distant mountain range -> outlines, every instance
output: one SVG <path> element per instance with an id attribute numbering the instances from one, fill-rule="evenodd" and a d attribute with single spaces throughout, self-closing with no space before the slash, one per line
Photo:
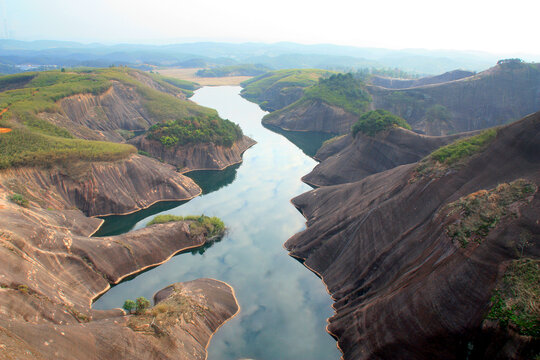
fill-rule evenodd
<path id="1" fill-rule="evenodd" d="M 23 65 L 59 66 L 64 67 L 85 66 L 100 67 L 112 65 L 125 65 L 145 69 L 156 66 L 199 67 L 209 67 L 250 63 L 263 65 L 274 69 L 297 68 L 318 68 L 336 70 L 352 70 L 362 68 L 399 68 L 406 71 L 421 74 L 437 74 L 456 69 L 478 71 L 486 69 L 499 58 L 495 55 L 481 52 L 412 49 L 398 50 L 331 45 L 330 44 L 308 45 L 285 42 L 271 44 L 261 43 L 238 43 L 198 42 L 155 46 L 130 44 L 105 45 L 96 43 L 88 44 L 58 41 L 36 41 L 0 40 L 0 73 L 11 73 L 24 71 Z"/>

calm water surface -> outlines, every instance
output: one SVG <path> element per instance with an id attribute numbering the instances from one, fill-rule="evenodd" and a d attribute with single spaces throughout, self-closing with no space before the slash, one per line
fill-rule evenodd
<path id="1" fill-rule="evenodd" d="M 192 100 L 199 104 L 217 109 L 220 116 L 240 124 L 245 134 L 259 142 L 244 154 L 243 163 L 222 171 L 199 171 L 188 174 L 203 188 L 203 195 L 187 202 L 160 203 L 146 210 L 127 216 L 109 217 L 99 235 L 116 234 L 143 227 L 157 214 L 202 214 L 221 217 L 229 229 L 228 234 L 219 242 L 208 248 L 177 255 L 167 263 L 139 275 L 114 287 L 94 303 L 96 310 L 121 307 L 125 299 L 143 296 L 151 299 L 155 292 L 172 283 L 207 277 L 224 281 L 234 287 L 242 311 L 222 327 L 212 339 L 209 349 L 209 360 L 232 360 L 245 359 L 268 360 L 320 360 L 339 359 L 340 355 L 335 342 L 325 331 L 326 319 L 332 315 L 331 300 L 319 278 L 287 254 L 282 245 L 291 236 L 304 228 L 305 219 L 289 202 L 291 198 L 311 189 L 299 180 L 316 165 L 315 161 L 281 135 L 264 128 L 260 122 L 265 113 L 256 105 L 245 100 L 239 96 L 240 87 L 207 87 L 197 90 Z M 306 152 L 313 153 L 313 145 L 308 139 L 320 142 L 329 136 L 307 133 L 299 144 L 310 143 Z"/>

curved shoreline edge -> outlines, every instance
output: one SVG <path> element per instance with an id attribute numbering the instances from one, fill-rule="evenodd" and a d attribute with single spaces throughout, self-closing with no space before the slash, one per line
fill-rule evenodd
<path id="1" fill-rule="evenodd" d="M 209 338 L 206 344 L 204 349 L 205 351 L 205 356 L 204 360 L 208 360 L 208 349 L 210 345 L 211 341 L 213 337 L 219 330 L 219 329 L 229 321 L 233 319 L 236 315 L 240 313 L 241 309 L 241 307 L 236 296 L 236 295 L 235 291 L 233 287 L 227 283 L 223 281 L 211 278 L 207 278 L 218 282 L 219 282 L 228 287 L 231 291 L 234 300 L 238 310 L 227 319 L 223 322 L 211 333 Z"/>

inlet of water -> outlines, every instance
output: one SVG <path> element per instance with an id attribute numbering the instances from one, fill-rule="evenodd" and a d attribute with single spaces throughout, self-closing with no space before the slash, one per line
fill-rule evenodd
<path id="1" fill-rule="evenodd" d="M 303 152 L 310 153 L 329 135 L 304 133 L 298 146 L 308 145 L 303 151 L 285 138 L 263 127 L 260 120 L 265 113 L 256 105 L 245 100 L 239 96 L 240 87 L 202 87 L 191 99 L 201 105 L 217 109 L 220 115 L 240 125 L 245 134 L 259 142 L 244 154 L 243 163 L 221 171 L 200 171 L 189 174 L 203 189 L 203 195 L 187 202 L 178 203 L 170 202 L 159 203 L 148 209 L 131 215 L 110 217 L 97 236 L 112 235 L 143 227 L 158 213 L 179 215 L 202 214 L 221 217 L 228 228 L 228 233 L 222 240 L 211 247 L 177 255 L 164 264 L 113 287 L 93 304 L 95 309 L 108 309 L 122 306 L 125 299 L 143 296 L 151 299 L 155 292 L 170 284 L 205 277 L 225 281 L 234 288 L 242 311 L 221 328 L 213 338 L 209 348 L 209 360 L 232 360 L 245 359 L 268 360 L 320 360 L 339 359 L 340 355 L 335 342 L 325 331 L 326 319 L 332 315 L 331 300 L 319 278 L 287 254 L 282 245 L 291 236 L 304 228 L 305 219 L 290 203 L 290 199 L 311 189 L 299 180 L 315 166 L 316 162 Z"/>

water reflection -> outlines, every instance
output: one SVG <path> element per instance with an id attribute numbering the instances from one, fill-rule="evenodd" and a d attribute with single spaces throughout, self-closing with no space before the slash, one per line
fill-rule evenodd
<path id="1" fill-rule="evenodd" d="M 227 167 L 225 170 L 207 170 L 193 171 L 183 174 L 191 178 L 201 187 L 203 195 L 216 191 L 230 184 L 235 180 L 237 171 L 241 164 L 238 164 Z"/>
<path id="2" fill-rule="evenodd" d="M 178 215 L 203 214 L 222 218 L 229 230 L 223 239 L 196 256 L 177 255 L 166 263 L 118 285 L 105 294 L 94 304 L 94 308 L 105 309 L 122 306 L 124 299 L 142 296 L 151 298 L 155 292 L 172 283 L 204 277 L 219 279 L 228 283 L 234 288 L 242 310 L 238 315 L 223 326 L 213 338 L 209 348 L 209 360 L 234 360 L 243 359 L 288 360 L 299 359 L 322 360 L 336 359 L 340 357 L 334 340 L 325 331 L 326 319 L 332 315 L 331 300 L 320 280 L 300 263 L 289 257 L 282 245 L 290 236 L 304 228 L 305 220 L 290 202 L 291 198 L 311 189 L 299 179 L 317 164 L 285 138 L 262 127 L 260 121 L 264 113 L 257 106 L 239 97 L 240 87 L 208 87 L 197 91 L 192 100 L 202 105 L 216 108 L 221 116 L 240 124 L 245 134 L 259 143 L 244 153 L 244 162 L 235 168 L 236 176 L 217 181 L 213 172 L 198 172 L 195 179 L 206 190 L 205 194 L 181 205 L 162 212 Z M 134 229 L 143 227 L 151 219 L 152 215 L 135 223 Z"/>
<path id="3" fill-rule="evenodd" d="M 127 215 L 115 215 L 99 217 L 105 221 L 98 231 L 93 235 L 99 237 L 119 235 L 127 232 L 133 229 L 137 223 L 144 219 L 160 213 L 177 207 L 187 202 L 188 201 L 165 201 L 161 202 L 158 202 L 154 204 L 146 209 Z"/>
<path id="4" fill-rule="evenodd" d="M 303 151 L 307 156 L 313 157 L 321 146 L 322 146 L 323 142 L 336 136 L 338 134 L 333 134 L 321 132 L 312 132 L 290 131 L 284 130 L 276 126 L 265 124 L 263 124 L 264 127 L 285 137 Z"/>

